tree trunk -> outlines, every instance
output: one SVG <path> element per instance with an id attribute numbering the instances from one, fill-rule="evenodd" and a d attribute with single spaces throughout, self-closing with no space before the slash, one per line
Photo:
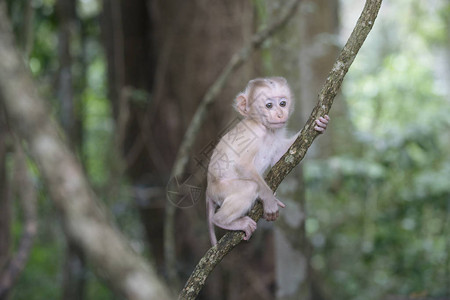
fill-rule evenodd
<path id="1" fill-rule="evenodd" d="M 58 37 L 58 52 L 59 64 L 58 79 L 57 96 L 60 106 L 60 119 L 62 126 L 70 140 L 73 146 L 79 146 L 80 142 L 77 138 L 78 136 L 76 122 L 77 116 L 75 111 L 74 88 L 73 83 L 72 64 L 73 62 L 71 50 L 72 40 L 74 39 L 76 28 L 76 2 L 69 0 L 58 0 L 56 7 L 58 19 L 60 23 Z"/>
<path id="2" fill-rule="evenodd" d="M 102 28 L 108 57 L 110 97 L 113 101 L 117 127 L 125 128 L 122 147 L 127 173 L 131 177 L 153 258 L 159 270 L 167 274 L 171 272 L 184 279 L 196 261 L 191 259 L 201 256 L 209 245 L 206 226 L 203 195 L 193 206 L 175 212 L 175 253 L 177 260 L 175 267 L 167 270 L 164 263 L 163 217 L 166 204 L 172 205 L 166 197 L 166 188 L 177 151 L 185 131 L 203 95 L 234 54 L 253 33 L 253 7 L 250 2 L 237 0 L 229 1 L 200 1 L 160 0 L 150 1 L 135 0 L 131 1 L 106 1 Z M 235 290 L 238 295 L 236 299 L 251 299 L 260 297 L 254 286 L 247 286 L 252 276 L 235 268 L 235 264 L 253 265 L 254 273 L 264 273 L 262 286 L 269 291 L 273 281 L 272 248 L 269 235 L 260 230 L 254 243 L 247 245 L 244 253 L 232 255 L 233 262 L 225 262 L 222 274 L 215 274 L 202 295 L 205 299 L 228 299 L 232 297 L 220 291 L 228 290 L 232 283 L 229 278 L 241 283 L 247 294 L 233 286 L 231 290 Z M 232 110 L 232 102 L 235 95 L 244 88 L 248 80 L 254 77 L 251 60 L 230 81 L 220 95 L 199 135 L 192 153 L 188 174 L 195 174 L 195 185 L 204 190 L 205 160 L 208 147 L 212 145 L 221 131 L 237 116 Z M 121 119 L 121 106 L 130 111 L 127 117 Z M 264 248 L 265 255 L 255 255 L 256 248 Z M 137 95 L 144 95 L 144 99 L 139 100 Z"/>
<path id="3" fill-rule="evenodd" d="M 32 80 L 15 45 L 11 28 L 3 4 L 0 8 L 0 97 L 11 127 L 27 144 L 30 154 L 34 158 L 51 197 L 59 211 L 65 232 L 70 239 L 83 249 L 95 272 L 104 278 L 117 293 L 128 299 L 172 299 L 169 290 L 158 278 L 150 265 L 130 247 L 129 243 L 117 229 L 109 212 L 90 187 L 82 168 L 76 157 L 61 136 L 61 128 L 51 120 L 49 109 L 44 101 L 37 96 L 37 92 Z"/>
<path id="4" fill-rule="evenodd" d="M 72 72 L 73 58 L 71 50 L 77 28 L 76 5 L 76 1 L 68 0 L 59 0 L 56 4 L 57 14 L 60 24 L 58 37 L 59 43 L 58 48 L 59 64 L 57 96 L 60 104 L 60 118 L 62 126 L 74 151 L 81 150 L 81 123 L 79 113 L 76 108 L 80 106 L 75 99 L 74 84 L 74 77 Z M 63 275 L 62 299 L 67 300 L 82 300 L 84 297 L 84 288 L 86 281 L 86 269 L 84 253 L 79 247 L 68 241 L 67 244 Z"/>

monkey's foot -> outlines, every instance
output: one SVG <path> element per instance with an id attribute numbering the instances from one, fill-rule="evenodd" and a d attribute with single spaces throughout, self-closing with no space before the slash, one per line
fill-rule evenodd
<path id="1" fill-rule="evenodd" d="M 246 216 L 241 219 L 242 225 L 242 231 L 244 231 L 245 235 L 244 240 L 249 240 L 253 233 L 256 229 L 257 228 L 257 224 L 254 220 L 247 216 Z"/>

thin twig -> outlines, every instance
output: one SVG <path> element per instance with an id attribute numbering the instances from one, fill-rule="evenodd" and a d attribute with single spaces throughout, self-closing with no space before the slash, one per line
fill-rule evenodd
<path id="1" fill-rule="evenodd" d="M 203 97 L 201 102 L 197 109 L 185 134 L 177 154 L 171 174 L 171 178 L 178 176 L 184 173 L 189 160 L 189 156 L 199 131 L 204 122 L 208 112 L 211 106 L 228 81 L 231 75 L 242 65 L 246 62 L 254 51 L 260 48 L 263 43 L 277 31 L 285 25 L 295 13 L 298 6 L 301 0 L 293 0 L 287 7 L 283 15 L 269 26 L 255 34 L 250 40 L 249 44 L 245 46 L 231 58 L 229 62 L 213 84 L 212 84 Z M 175 266 L 176 259 L 175 254 L 174 222 L 176 207 L 168 202 L 166 206 L 164 233 L 164 247 L 167 272 L 170 281 L 176 284 L 177 278 Z"/>
<path id="2" fill-rule="evenodd" d="M 23 210 L 24 222 L 24 231 L 19 243 L 18 249 L 15 256 L 11 260 L 8 265 L 0 276 L 0 299 L 2 299 L 14 285 L 14 284 L 25 267 L 33 244 L 34 238 L 37 232 L 37 223 L 36 192 L 31 178 L 26 166 L 26 158 L 20 145 L 17 141 L 16 143 L 15 175 L 14 178 L 15 189 L 18 193 L 19 201 Z"/>
<path id="3" fill-rule="evenodd" d="M 22 50 L 25 58 L 28 59 L 33 47 L 33 34 L 34 36 L 33 27 L 33 23 L 35 12 L 35 10 L 32 4 L 32 0 L 25 2 L 25 6 L 23 10 L 24 11 L 23 16 L 23 25 L 21 31 L 20 41 Z"/>
<path id="4" fill-rule="evenodd" d="M 310 116 L 300 135 L 290 148 L 270 171 L 266 177 L 266 181 L 273 190 L 276 190 L 279 185 L 291 170 L 302 160 L 313 141 L 319 135 L 314 129 L 314 122 L 318 117 L 328 113 L 335 97 L 342 83 L 344 77 L 371 29 L 377 16 L 382 0 L 367 0 L 365 6 L 351 35 L 336 61 L 319 95 L 318 102 Z M 209 274 L 222 259 L 238 244 L 239 244 L 244 236 L 243 232 L 232 231 L 225 234 L 215 246 L 209 249 L 199 262 L 195 268 L 180 294 L 178 299 L 195 299 L 202 288 Z M 263 208 L 261 203 L 257 202 L 253 209 L 249 214 L 255 221 L 259 220 L 263 214 Z"/>

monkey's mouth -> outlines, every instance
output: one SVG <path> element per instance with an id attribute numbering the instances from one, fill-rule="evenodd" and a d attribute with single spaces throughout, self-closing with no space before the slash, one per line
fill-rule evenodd
<path id="1" fill-rule="evenodd" d="M 282 122 L 270 122 L 270 126 L 273 127 L 278 128 L 282 127 L 286 125 L 286 121 Z"/>

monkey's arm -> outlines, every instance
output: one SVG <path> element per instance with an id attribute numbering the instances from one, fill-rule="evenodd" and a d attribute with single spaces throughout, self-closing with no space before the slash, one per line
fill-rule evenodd
<path id="1" fill-rule="evenodd" d="M 279 211 L 278 206 L 284 208 L 285 204 L 278 200 L 275 196 L 272 190 L 267 184 L 263 178 L 257 171 L 252 163 L 243 165 L 241 164 L 236 166 L 236 169 L 240 175 L 255 182 L 258 186 L 257 195 L 253 195 L 255 199 L 259 196 L 262 201 L 264 209 L 264 218 L 268 221 L 273 221 L 277 219 L 279 215 Z"/>
<path id="2" fill-rule="evenodd" d="M 271 166 L 275 165 L 275 164 L 284 154 L 294 142 L 298 137 L 301 133 L 301 129 L 300 131 L 290 138 L 284 139 L 280 145 L 277 149 L 276 154 L 275 153 L 272 163 L 271 161 Z M 314 129 L 320 133 L 324 133 L 330 120 L 329 116 L 328 115 L 324 115 L 324 117 L 321 117 L 315 121 L 315 125 Z"/>
<path id="3" fill-rule="evenodd" d="M 238 177 L 243 178 L 256 182 L 258 186 L 258 193 L 261 198 L 269 198 L 273 197 L 273 192 L 267 184 L 263 178 L 257 171 L 253 165 L 253 164 L 248 163 L 250 164 L 246 164 L 236 165 L 236 170 L 240 176 Z"/>

